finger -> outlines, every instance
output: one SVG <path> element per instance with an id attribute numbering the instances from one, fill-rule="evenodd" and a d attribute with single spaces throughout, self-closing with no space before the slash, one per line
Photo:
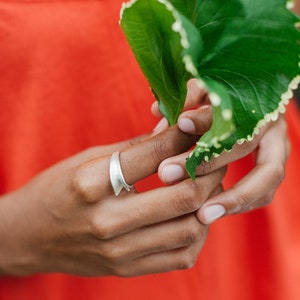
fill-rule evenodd
<path id="1" fill-rule="evenodd" d="M 212 157 L 209 162 L 204 161 L 197 167 L 195 175 L 200 176 L 210 173 L 226 165 L 247 155 L 253 151 L 257 146 L 258 141 L 255 140 L 250 143 L 244 143 L 241 145 L 236 144 L 230 152 L 223 152 L 218 158 Z M 183 180 L 189 177 L 185 167 L 187 156 L 188 158 L 191 152 L 189 151 L 179 155 L 166 159 L 161 163 L 158 170 L 158 174 L 161 181 L 168 184 Z"/>
<path id="2" fill-rule="evenodd" d="M 184 110 L 186 110 L 194 108 L 199 106 L 200 105 L 209 105 L 210 103 L 209 98 L 208 100 L 207 92 L 203 89 L 199 87 L 198 80 L 193 78 L 187 82 L 187 94 L 185 102 Z"/>
<path id="3" fill-rule="evenodd" d="M 199 106 L 200 105 L 210 105 L 210 102 L 207 95 L 206 91 L 199 87 L 198 82 L 197 84 L 197 79 L 192 79 L 187 82 L 187 93 L 185 102 L 184 109 L 185 110 L 191 109 Z M 154 116 L 162 118 L 163 116 L 159 109 L 159 105 L 157 101 L 156 101 L 152 104 L 151 109 L 151 111 Z"/>
<path id="4" fill-rule="evenodd" d="M 242 144 L 235 144 L 231 151 L 227 152 L 223 151 L 219 157 L 212 157 L 209 162 L 203 161 L 201 163 L 196 170 L 196 176 L 202 176 L 229 164 L 230 163 L 244 157 L 254 151 L 261 139 L 273 124 L 268 124 L 263 128 L 262 128 L 259 134 L 255 136 L 251 142 L 245 142 Z M 189 176 L 185 168 L 186 158 L 190 156 L 191 151 L 190 151 L 165 159 L 160 165 L 158 171 L 159 178 L 166 183 L 171 183 L 179 181 L 189 177 Z"/>
<path id="5" fill-rule="evenodd" d="M 276 191 L 276 189 L 273 190 L 267 193 L 262 197 L 258 199 L 247 207 L 247 211 L 250 211 L 255 209 L 262 208 L 267 205 L 271 203 L 274 197 L 274 195 Z"/>
<path id="6" fill-rule="evenodd" d="M 122 265 L 118 265 L 115 269 L 115 275 L 123 277 L 130 277 L 140 275 L 151 274 L 156 273 L 167 272 L 175 270 L 180 270 L 189 269 L 193 267 L 197 260 L 199 253 L 202 248 L 205 241 L 206 236 L 205 234 L 200 241 L 188 247 L 183 247 L 178 249 L 160 252 L 142 257 L 139 258 L 130 262 L 130 265 L 126 264 Z"/>
<path id="7" fill-rule="evenodd" d="M 273 194 L 276 189 L 283 180 L 285 173 L 285 167 L 287 156 L 286 149 L 287 151 L 286 139 L 282 138 L 283 130 L 284 130 L 281 125 L 271 128 L 271 130 L 263 138 L 260 144 L 260 148 L 258 154 L 256 167 L 240 181 L 228 190 L 212 198 L 205 203 L 197 213 L 197 215 L 200 221 L 205 224 L 210 224 L 220 217 L 225 215 L 243 212 L 260 207 L 271 201 Z"/>
<path id="8" fill-rule="evenodd" d="M 257 167 L 233 187 L 217 196 L 210 199 L 201 208 L 197 214 L 200 221 L 204 224 L 210 224 L 222 216 L 244 212 L 251 209 L 257 208 L 261 206 L 258 200 L 262 199 L 266 191 L 277 187 L 282 180 L 284 172 L 274 164 L 266 164 L 266 165 Z"/>
<path id="9" fill-rule="evenodd" d="M 195 181 L 188 179 L 175 185 L 163 187 L 139 194 L 131 194 L 125 193 L 125 196 L 120 199 L 108 200 L 97 203 L 97 207 L 92 207 L 90 212 L 91 226 L 91 232 L 101 239 L 108 239 L 146 226 L 155 224 L 169 220 L 194 212 L 201 207 L 211 193 L 222 180 L 225 174 L 225 168 L 214 172 L 206 176 L 197 178 Z"/>
<path id="10" fill-rule="evenodd" d="M 207 131 L 210 129 L 212 122 L 212 110 L 211 106 L 205 106 L 201 107 L 196 110 L 190 110 L 182 113 L 179 118 L 178 121 L 178 125 L 180 129 L 184 132 L 189 133 L 200 135 L 202 135 Z"/>
<path id="11" fill-rule="evenodd" d="M 165 130 L 169 127 L 169 124 L 166 118 L 162 118 L 157 124 L 153 130 L 152 135 L 152 136 L 156 135 L 161 132 Z"/>
<path id="12" fill-rule="evenodd" d="M 223 192 L 224 192 L 224 188 L 222 183 L 221 183 L 219 184 L 218 184 L 216 188 L 213 190 L 209 197 L 211 198 L 218 195 Z"/>
<path id="13" fill-rule="evenodd" d="M 99 250 L 101 255 L 107 260 L 112 261 L 116 263 L 120 263 L 150 254 L 190 246 L 195 243 L 199 242 L 206 230 L 206 226 L 200 223 L 194 214 L 189 214 L 189 215 L 174 219 L 173 220 L 145 227 L 122 235 L 115 238 L 100 242 L 97 239 L 95 244 Z M 132 243 L 127 241 L 133 241 Z"/>
<path id="14" fill-rule="evenodd" d="M 181 114 L 178 120 L 178 126 L 183 132 L 193 134 L 202 135 L 211 128 L 212 120 L 212 109 L 210 105 L 202 106 L 196 110 L 190 110 L 185 112 Z M 162 118 L 155 127 L 153 131 L 153 136 L 167 129 L 169 125 L 166 118 Z"/>
<path id="15" fill-rule="evenodd" d="M 185 134 L 180 131 L 177 126 L 173 126 L 162 133 L 134 145 L 121 152 L 120 157 L 120 163 L 123 175 L 127 183 L 131 185 L 140 180 L 156 172 L 159 164 L 164 159 L 185 151 L 194 144 L 198 137 Z M 75 192 L 90 202 L 96 201 L 108 195 L 112 195 L 113 193 L 109 177 L 109 172 L 110 156 L 93 159 L 83 164 L 78 167 L 71 179 L 71 184 Z"/>
<path id="16" fill-rule="evenodd" d="M 167 158 L 178 154 L 187 150 L 194 144 L 197 139 L 197 136 L 190 136 L 180 131 L 176 125 L 167 130 L 145 141 L 127 149 L 122 152 L 120 157 L 122 169 L 127 182 L 132 184 L 156 172 L 161 161 Z"/>
<path id="17" fill-rule="evenodd" d="M 110 155 L 114 152 L 117 151 L 121 151 L 129 147 L 144 141 L 149 138 L 151 134 L 144 134 L 139 136 L 113 144 L 101 146 L 97 146 L 91 147 L 74 155 L 71 157 L 61 162 L 62 167 L 66 169 L 77 166 L 85 162 L 104 156 Z"/>
<path id="18" fill-rule="evenodd" d="M 160 118 L 164 116 L 163 115 L 160 111 L 159 109 L 159 105 L 157 101 L 153 102 L 153 103 L 151 107 L 151 111 L 153 115 Z"/>

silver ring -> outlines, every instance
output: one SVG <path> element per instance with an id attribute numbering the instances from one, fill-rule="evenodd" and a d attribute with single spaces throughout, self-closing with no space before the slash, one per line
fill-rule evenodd
<path id="1" fill-rule="evenodd" d="M 121 167 L 120 162 L 120 152 L 114 152 L 111 157 L 110 162 L 110 171 L 109 169 L 110 175 L 110 179 L 112 187 L 114 191 L 114 193 L 117 197 L 119 195 L 123 188 L 127 190 L 127 191 L 131 191 L 134 187 L 134 185 L 131 185 L 127 184 L 124 178 Z"/>

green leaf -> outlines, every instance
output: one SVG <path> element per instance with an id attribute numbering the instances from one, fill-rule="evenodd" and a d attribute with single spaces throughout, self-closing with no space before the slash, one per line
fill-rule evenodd
<path id="1" fill-rule="evenodd" d="M 213 107 L 213 123 L 211 129 L 201 137 L 186 164 L 190 176 L 194 178 L 196 169 L 203 159 L 210 160 L 212 156 L 218 156 L 223 150 L 230 151 L 234 144 L 252 140 L 266 122 L 277 119 L 279 113 L 283 113 L 294 88 L 298 86 L 299 76 L 300 33 L 295 25 L 300 19 L 287 8 L 287 1 L 283 0 L 168 0 L 133 0 L 124 4 L 122 8 L 120 24 L 141 68 L 144 73 L 159 104 L 160 109 L 171 125 L 175 124 L 183 108 L 186 94 L 186 83 L 191 78 L 197 78 L 198 86 L 207 90 Z"/>

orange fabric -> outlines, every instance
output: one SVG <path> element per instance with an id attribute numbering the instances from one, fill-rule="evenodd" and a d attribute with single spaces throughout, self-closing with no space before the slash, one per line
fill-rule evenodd
<path id="1" fill-rule="evenodd" d="M 149 131 L 154 127 L 156 120 L 151 115 L 149 110 L 153 98 L 118 25 L 119 11 L 122 0 L 86 0 L 78 1 L 66 0 L 56 1 L 38 0 L 0 1 L 0 193 L 6 193 L 21 186 L 36 174 L 54 163 L 90 146 L 110 143 Z M 288 163 L 286 179 L 277 192 L 274 202 L 268 207 L 247 214 L 225 218 L 212 226 L 207 241 L 195 267 L 190 270 L 128 279 L 112 278 L 83 278 L 59 274 L 31 276 L 27 278 L 0 278 L 0 300 L 42 300 L 95 299 L 116 300 L 121 299 L 166 300 L 170 299 L 251 300 L 296 300 L 300 299 L 300 288 L 298 283 L 300 276 L 300 221 L 299 216 L 300 204 L 297 192 L 299 187 L 300 120 L 296 107 L 292 104 L 288 110 L 289 133 L 292 143 L 292 153 Z M 249 157 L 231 165 L 225 184 L 230 185 L 252 168 L 251 161 Z M 147 181 L 142 188 L 149 188 L 152 183 Z"/>

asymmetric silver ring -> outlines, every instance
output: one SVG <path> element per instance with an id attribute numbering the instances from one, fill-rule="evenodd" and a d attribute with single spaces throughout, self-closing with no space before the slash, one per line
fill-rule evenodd
<path id="1" fill-rule="evenodd" d="M 112 187 L 116 196 L 118 196 L 124 187 L 127 191 L 131 191 L 134 187 L 135 186 L 127 184 L 124 178 L 121 167 L 120 162 L 120 152 L 114 152 L 111 157 L 110 162 L 110 171 L 109 169 L 110 175 L 110 179 Z"/>

